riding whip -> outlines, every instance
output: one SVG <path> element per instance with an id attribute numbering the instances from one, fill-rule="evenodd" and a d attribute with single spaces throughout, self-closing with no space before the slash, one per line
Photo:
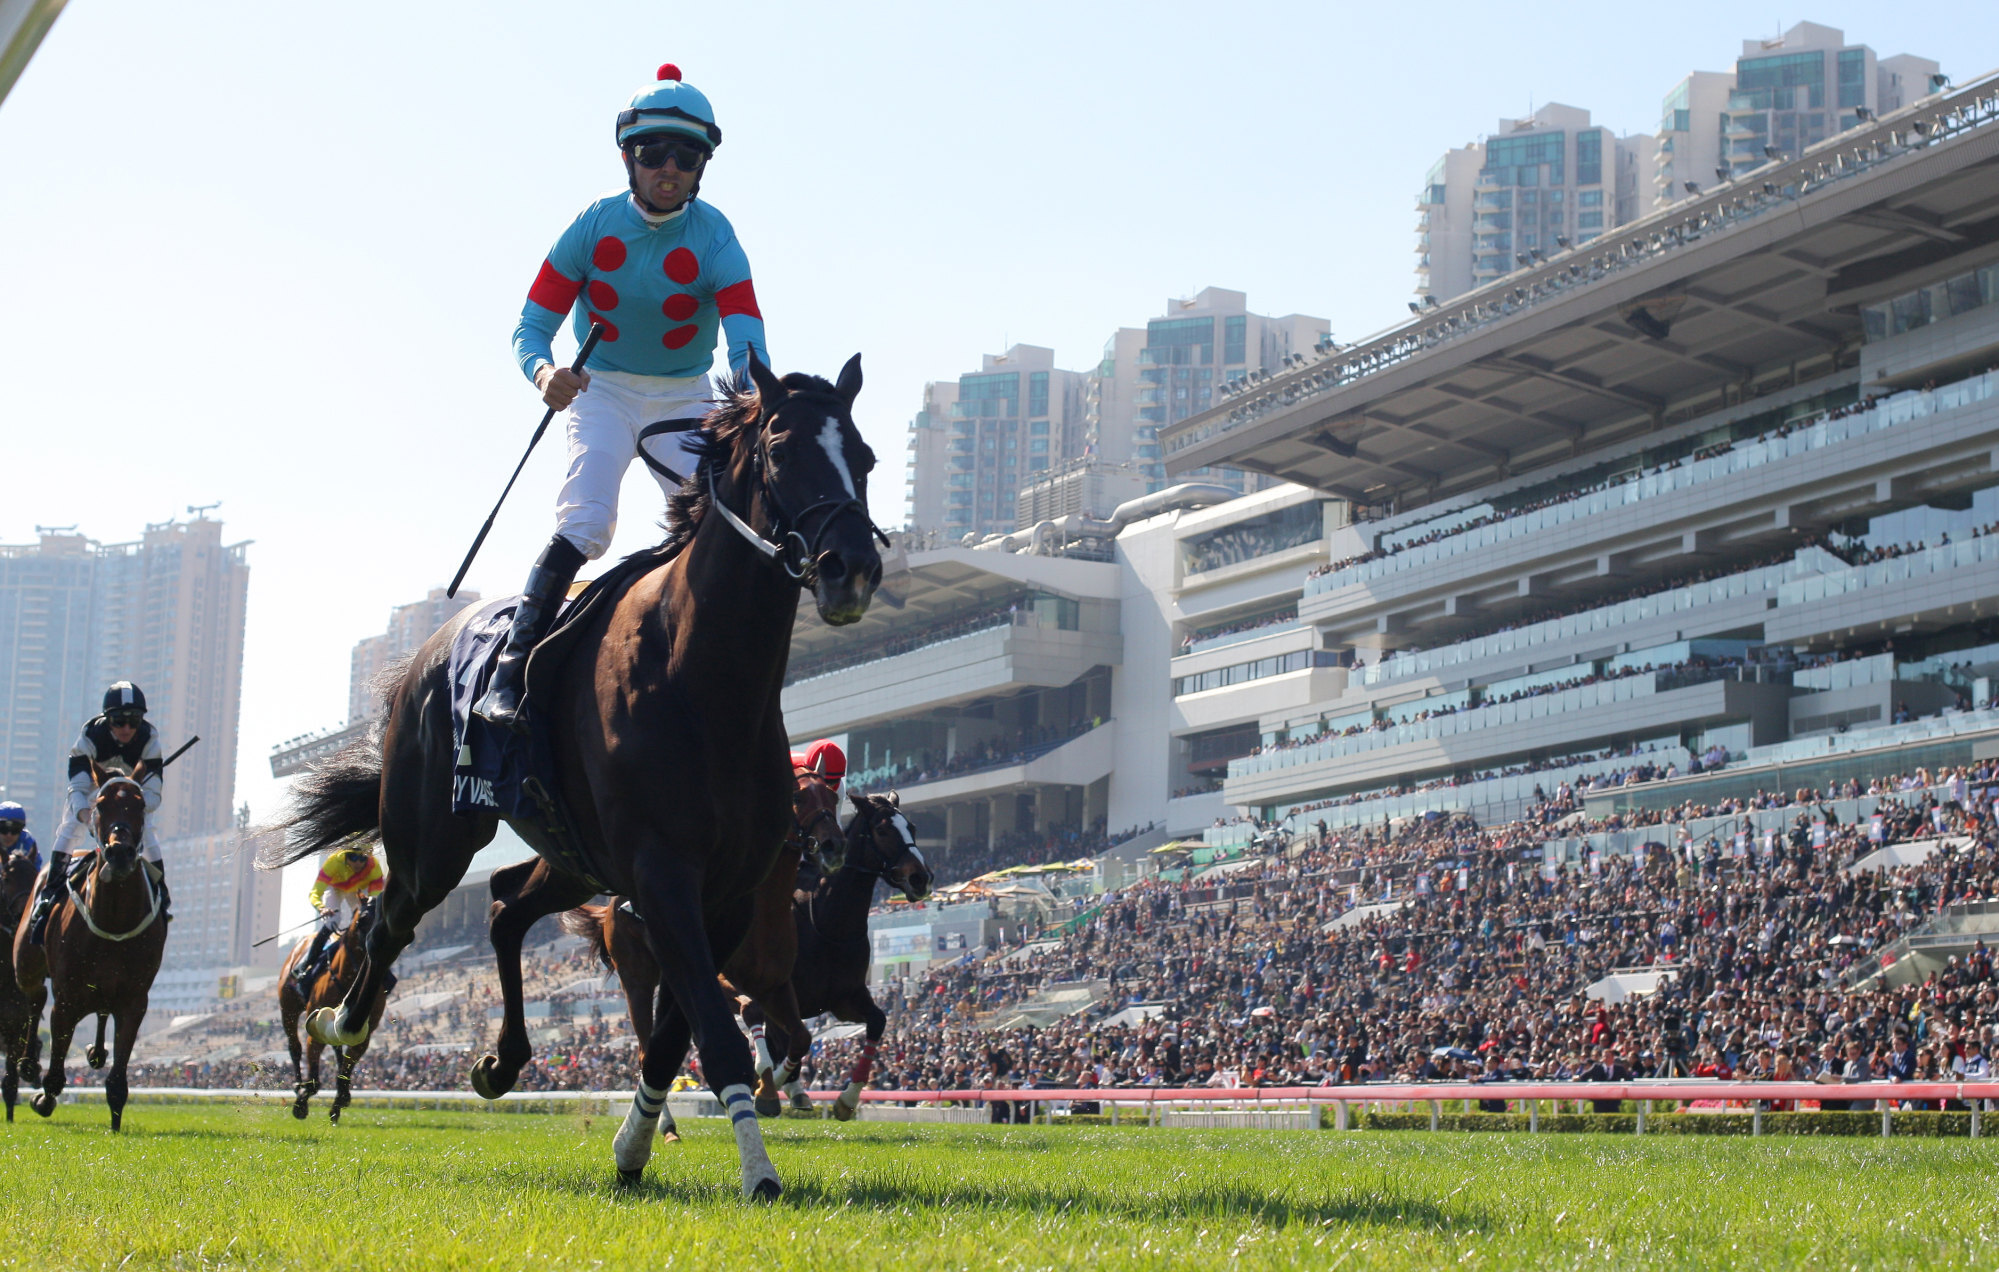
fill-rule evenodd
<path id="1" fill-rule="evenodd" d="M 454 596 L 492 527 L 500 509 L 528 459 L 544 434 L 557 410 L 551 406 L 544 414 L 515 470 L 506 485 L 494 508 L 485 521 L 446 591 L 447 599 Z M 582 372 L 588 359 L 605 330 L 604 323 L 593 323 L 570 368 L 571 372 Z"/>
<path id="2" fill-rule="evenodd" d="M 319 916 L 315 915 L 305 921 L 274 933 L 253 943 L 250 948 L 255 949 L 290 933 L 294 932 L 319 921 Z"/>
<path id="3" fill-rule="evenodd" d="M 142 761 L 140 767 L 145 768 L 148 774 L 158 773 L 185 753 L 194 745 L 201 740 L 200 735 L 193 735 L 170 755 L 161 760 L 157 765 L 148 766 Z"/>

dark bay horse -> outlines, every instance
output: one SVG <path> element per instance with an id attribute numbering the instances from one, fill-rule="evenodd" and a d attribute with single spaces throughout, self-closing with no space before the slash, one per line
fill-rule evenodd
<path id="1" fill-rule="evenodd" d="M 724 989 L 740 997 L 739 983 L 788 982 L 794 949 L 790 912 L 801 861 L 811 859 L 836 869 L 844 857 L 846 842 L 837 818 L 839 801 L 831 786 L 814 774 L 799 771 L 794 802 L 794 827 L 773 867 L 756 892 L 749 931 L 721 973 Z M 643 928 L 614 896 L 604 905 L 581 905 L 562 914 L 562 929 L 590 941 L 603 964 L 619 973 L 635 1035 L 646 1040 L 654 1029 L 659 970 L 646 945 Z M 775 1087 L 766 1092 L 771 1066 L 761 1027 L 753 1032 L 759 1087 L 755 1105 L 760 1116 L 777 1115 Z M 661 1134 L 677 1139 L 671 1112 L 662 1112 Z M 783 969 L 773 977 L 762 969 L 774 964 Z"/>
<path id="2" fill-rule="evenodd" d="M 752 1062 L 716 973 L 747 931 L 754 891 L 774 863 L 785 833 L 792 771 L 779 701 L 801 586 L 809 587 L 822 620 L 837 627 L 861 618 L 882 571 L 866 506 L 866 479 L 875 459 L 851 419 L 862 376 L 857 355 L 833 383 L 797 373 L 779 379 L 752 357 L 751 389 L 730 389 L 701 425 L 697 471 L 669 503 L 667 549 L 589 616 L 564 664 L 540 681 L 530 666 L 530 709 L 543 720 L 556 754 L 556 786 L 595 879 L 561 868 L 568 908 L 606 890 L 634 898 L 673 1005 L 656 1023 L 632 1108 L 613 1143 L 620 1178 L 636 1179 L 649 1158 L 659 1111 L 690 1036 L 700 1048 L 703 1073 L 732 1116 L 745 1196 L 772 1198 L 782 1192 L 751 1107 Z M 336 1012 L 314 1012 L 306 1026 L 330 1044 L 357 1044 L 393 962 L 413 937 L 416 922 L 458 886 L 472 857 L 496 833 L 496 817 L 452 813 L 453 735 L 447 655 L 463 615 L 428 640 L 387 698 L 381 735 L 335 757 L 299 781 L 286 844 L 258 862 L 271 868 L 378 831 L 387 854 L 388 880 L 366 942 L 367 965 Z M 514 825 L 545 858 L 555 851 L 534 824 Z"/>
<path id="3" fill-rule="evenodd" d="M 298 963 L 310 952 L 312 933 L 300 939 L 280 970 L 279 1006 L 294 1072 L 293 1118 L 302 1120 L 307 1116 L 309 1099 L 320 1090 L 320 1062 L 327 1045 L 309 1034 L 303 1048 L 305 1065 L 301 1070 L 302 1048 L 298 1028 L 301 1017 L 309 1011 L 339 1003 L 354 980 L 361 974 L 366 958 L 364 943 L 367 920 L 374 905 L 370 901 L 354 913 L 331 955 L 314 977 L 307 993 L 301 993 L 293 973 Z M 367 1037 L 361 1043 L 336 1047 L 336 1093 L 328 1118 L 338 1124 L 342 1110 L 351 1103 L 351 1080 L 356 1065 L 368 1049 Z M 389 995 L 385 986 L 367 1019 L 370 1033 L 379 1025 Z"/>
<path id="4" fill-rule="evenodd" d="M 143 787 L 130 777 L 112 776 L 98 786 L 90 808 L 98 844 L 83 881 L 52 911 L 42 947 L 27 944 L 27 925 L 21 924 L 14 937 L 15 975 L 20 988 L 33 995 L 46 977 L 52 989 L 51 1042 L 41 1090 L 30 1102 L 38 1116 L 51 1116 L 65 1083 L 64 1063 L 76 1024 L 87 1014 L 99 1015 L 99 1041 L 89 1056 L 94 1067 L 101 1067 L 104 1018 L 115 1023 L 114 1048 L 104 1086 L 114 1132 L 120 1129 L 127 1096 L 127 1067 L 147 1006 L 151 986 L 160 966 L 167 934 L 159 886 L 140 855 L 145 811 Z"/>
<path id="5" fill-rule="evenodd" d="M 15 934 L 31 908 L 37 871 L 27 853 L 18 849 L 7 854 L 0 866 L 0 965 L 0 1029 L 0 1054 L 4 1054 L 4 1076 L 0 1076 L 0 1099 L 4 1099 L 7 1121 L 13 1121 L 21 1081 L 34 1085 L 39 1081 L 39 1021 L 46 1002 L 46 989 L 38 980 L 33 993 L 24 992 L 15 979 L 12 951 Z"/>
<path id="6" fill-rule="evenodd" d="M 771 898 L 769 888 L 759 894 L 759 913 L 775 912 L 776 923 L 759 922 L 723 974 L 726 985 L 750 1000 L 742 1014 L 754 1035 L 765 1027 L 777 1030 L 787 1047 L 785 1064 L 773 1072 L 767 1053 L 760 1057 L 758 1112 L 771 1117 L 781 1110 L 779 1091 L 793 1080 L 810 1048 L 811 1037 L 803 1019 L 826 1012 L 868 1028 L 869 1043 L 846 1092 L 834 1103 L 835 1118 L 851 1119 L 886 1021 L 865 985 L 871 953 L 865 929 L 877 882 L 886 881 L 914 902 L 928 895 L 933 879 L 894 794 L 849 796 L 857 811 L 846 827 L 847 847 L 845 864 L 802 891 Z M 649 987 L 659 972 L 614 900 L 609 905 L 581 907 L 565 916 L 565 929 L 594 940 L 600 957 L 620 974 L 637 1031 L 651 1018 Z"/>

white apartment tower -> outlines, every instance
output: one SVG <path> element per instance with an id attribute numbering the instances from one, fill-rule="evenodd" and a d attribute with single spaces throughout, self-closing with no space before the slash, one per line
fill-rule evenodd
<path id="1" fill-rule="evenodd" d="M 405 655 L 412 653 L 453 616 L 481 600 L 479 592 L 464 589 L 454 598 L 447 597 L 443 588 L 433 588 L 424 599 L 393 608 L 385 633 L 364 638 L 354 646 L 350 661 L 349 725 L 373 718 L 380 713 L 381 705 L 377 682 L 384 671 Z"/>

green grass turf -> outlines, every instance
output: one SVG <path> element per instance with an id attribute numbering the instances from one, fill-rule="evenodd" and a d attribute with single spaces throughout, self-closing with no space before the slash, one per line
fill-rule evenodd
<path id="1" fill-rule="evenodd" d="M 849 1268 L 1248 1267 L 1993 1267 L 1999 1257 L 1999 1207 L 1990 1184 L 1999 1151 L 1990 1141 L 1671 1138 L 1575 1135 L 1192 1131 L 1122 1128 L 765 1124 L 787 1196 L 771 1207 L 739 1201 L 733 1140 L 718 1121 L 684 1124 L 688 1139 L 657 1151 L 641 1187 L 616 1188 L 609 1153 L 615 1118 L 350 1109 L 342 1126 L 328 1126 L 322 1102 L 302 1124 L 278 1107 L 132 1105 L 121 1136 L 111 1136 L 102 1106 L 64 1106 L 49 1123 L 28 1114 L 0 1131 L 0 1268 L 302 1267 L 311 1269 L 781 1267 L 817 1272 Z"/>

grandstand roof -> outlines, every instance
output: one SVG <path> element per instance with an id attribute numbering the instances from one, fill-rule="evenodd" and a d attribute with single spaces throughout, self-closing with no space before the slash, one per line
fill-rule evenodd
<path id="1" fill-rule="evenodd" d="M 1441 495 L 1478 486 L 1854 364 L 1861 341 L 1860 307 L 1999 258 L 1999 79 L 1989 75 L 1962 89 L 1931 97 L 1577 247 L 1557 253 L 1367 341 L 1310 357 L 1164 432 L 1169 472 L 1219 464 L 1251 469 L 1367 503 Z"/>

